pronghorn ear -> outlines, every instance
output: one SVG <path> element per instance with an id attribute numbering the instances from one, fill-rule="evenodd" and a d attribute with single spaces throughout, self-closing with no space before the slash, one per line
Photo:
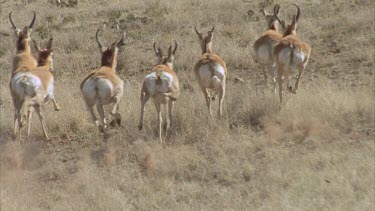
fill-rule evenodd
<path id="1" fill-rule="evenodd" d="M 214 31 L 210 31 L 208 32 L 208 36 L 210 43 L 213 39 L 213 37 Z"/>
<path id="2" fill-rule="evenodd" d="M 201 41 L 203 38 L 203 37 L 202 33 L 198 31 L 196 25 L 195 27 L 195 31 L 198 36 L 198 37 Z"/>
<path id="3" fill-rule="evenodd" d="M 14 29 L 14 32 L 17 37 L 19 37 L 21 32 L 23 31 L 19 29 Z"/>
<path id="4" fill-rule="evenodd" d="M 47 44 L 47 50 L 52 51 L 52 46 L 53 38 L 50 38 Z"/>
<path id="5" fill-rule="evenodd" d="M 38 53 L 42 51 L 40 47 L 37 42 L 33 39 L 34 46 Z"/>
<path id="6" fill-rule="evenodd" d="M 296 15 L 293 15 L 291 26 L 292 31 L 293 30 L 296 30 L 297 24 L 297 20 Z"/>

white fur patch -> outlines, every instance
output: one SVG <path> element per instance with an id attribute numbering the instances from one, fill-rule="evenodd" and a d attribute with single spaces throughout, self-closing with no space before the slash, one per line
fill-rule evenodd
<path id="1" fill-rule="evenodd" d="M 165 103 L 166 100 L 164 94 L 169 92 L 174 89 L 173 86 L 173 77 L 170 73 L 163 71 L 161 73 L 160 79 L 161 77 L 161 83 L 157 83 L 157 79 L 156 72 L 153 72 L 147 75 L 144 80 L 144 83 L 148 92 L 154 99 L 155 100 L 161 103 Z"/>
<path id="2" fill-rule="evenodd" d="M 103 78 L 95 79 L 89 78 L 91 79 L 86 80 L 82 87 L 82 93 L 86 102 L 89 106 L 93 106 L 97 103 L 105 105 L 111 103 L 112 103 L 113 91 L 113 86 L 110 80 Z"/>
<path id="3" fill-rule="evenodd" d="M 293 50 L 293 57 L 292 54 L 292 49 L 290 48 L 285 48 L 281 50 L 279 54 L 279 62 L 285 66 L 289 66 L 288 70 L 289 69 L 292 71 L 294 71 L 298 65 L 302 64 L 305 58 L 304 52 L 297 48 Z M 292 60 L 291 62 L 291 58 L 292 56 Z"/>
<path id="4" fill-rule="evenodd" d="M 264 64 L 266 64 L 273 63 L 273 59 L 271 55 L 270 50 L 272 51 L 268 44 L 262 44 L 258 49 L 256 53 L 257 57 L 259 63 Z"/>
<path id="5" fill-rule="evenodd" d="M 217 63 L 213 63 L 209 64 L 204 64 L 199 67 L 199 76 L 203 86 L 207 88 L 214 88 L 214 83 L 213 83 L 215 80 L 215 83 L 222 82 L 225 78 L 225 72 L 223 67 Z M 212 68 L 213 70 L 210 69 Z"/>
<path id="6" fill-rule="evenodd" d="M 24 99 L 27 97 L 29 97 L 31 104 L 40 104 L 47 101 L 51 98 L 53 97 L 53 90 L 54 88 L 53 81 L 50 82 L 47 87 L 47 90 L 45 90 L 39 77 L 38 77 L 34 75 L 30 72 L 27 72 L 23 73 L 18 73 L 12 78 L 11 83 L 12 90 L 15 95 L 20 99 Z"/>

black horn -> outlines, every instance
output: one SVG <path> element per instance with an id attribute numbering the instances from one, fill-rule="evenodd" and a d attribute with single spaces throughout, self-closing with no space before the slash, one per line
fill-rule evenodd
<path id="1" fill-rule="evenodd" d="M 36 18 L 36 14 L 34 11 L 33 13 L 34 15 L 32 20 L 29 26 L 30 30 L 33 26 Z"/>
<path id="2" fill-rule="evenodd" d="M 96 33 L 96 39 L 98 44 L 101 51 L 103 51 L 103 46 L 99 39 L 99 32 L 102 30 L 98 29 Z"/>
<path id="3" fill-rule="evenodd" d="M 298 22 L 300 15 L 300 9 L 298 5 L 294 4 L 292 5 L 296 6 L 297 10 L 296 18 L 296 22 Z"/>
<path id="4" fill-rule="evenodd" d="M 174 40 L 175 46 L 173 52 L 174 55 L 177 49 L 178 45 L 178 44 L 176 40 Z"/>
<path id="5" fill-rule="evenodd" d="M 13 22 L 11 17 L 12 13 L 11 11 L 9 14 L 9 19 L 13 29 L 16 30 L 14 29 L 18 29 L 17 28 Z"/>

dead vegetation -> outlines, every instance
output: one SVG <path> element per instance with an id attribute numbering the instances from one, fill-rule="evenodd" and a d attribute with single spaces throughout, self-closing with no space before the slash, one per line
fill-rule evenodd
<path id="1" fill-rule="evenodd" d="M 265 29 L 265 24 L 259 11 L 263 1 L 221 0 L 172 1 L 168 0 L 95 2 L 83 0 L 62 2 L 78 2 L 71 6 L 57 6 L 55 2 L 33 1 L 6 1 L 1 4 L 0 12 L 0 69 L 0 202 L 2 210 L 251 210 L 375 210 L 374 151 L 374 48 L 373 1 L 297 1 L 303 12 L 298 27 L 298 36 L 311 44 L 313 50 L 297 95 L 285 94 L 285 107 L 278 111 L 278 98 L 264 88 L 262 72 L 254 61 L 252 45 Z M 45 119 L 52 142 L 45 142 L 39 125 L 33 125 L 31 138 L 22 142 L 11 142 L 13 111 L 8 85 L 11 73 L 11 58 L 15 53 L 13 35 L 8 18 L 10 10 L 15 23 L 25 23 L 32 10 L 38 12 L 32 37 L 38 40 L 53 36 L 55 44 L 54 56 L 55 96 L 63 110 L 54 114 L 52 103 L 45 104 Z M 120 129 L 110 129 L 108 143 L 103 143 L 85 108 L 78 85 L 89 71 L 98 67 L 100 56 L 96 46 L 95 31 L 106 23 L 107 33 L 103 33 L 103 40 L 116 40 L 117 29 L 126 26 L 128 33 L 127 45 L 119 55 L 118 74 L 125 82 L 123 98 L 119 110 L 123 118 Z M 157 122 L 152 103 L 147 106 L 143 131 L 138 131 L 137 124 L 139 116 L 141 80 L 156 62 L 151 44 L 156 41 L 163 47 L 169 46 L 172 39 L 178 40 L 179 47 L 174 64 L 180 81 L 181 93 L 175 111 L 171 130 L 162 147 L 157 140 Z M 214 51 L 224 59 L 228 66 L 228 78 L 222 120 L 207 115 L 204 98 L 195 80 L 193 68 L 200 54 L 193 26 L 210 28 L 215 23 Z M 276 2 L 282 6 L 281 16 L 290 19 L 295 11 L 288 4 L 297 2 L 287 0 L 265 2 L 265 6 L 271 10 Z"/>

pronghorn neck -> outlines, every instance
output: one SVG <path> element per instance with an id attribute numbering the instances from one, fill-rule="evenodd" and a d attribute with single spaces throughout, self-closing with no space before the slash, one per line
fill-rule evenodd
<path id="1" fill-rule="evenodd" d="M 212 48 L 212 42 L 208 42 L 208 44 L 207 42 L 202 50 L 202 55 L 206 53 L 213 53 Z"/>
<path id="2" fill-rule="evenodd" d="M 290 36 L 288 35 L 297 36 L 296 30 L 297 28 L 297 24 L 298 23 L 294 22 L 292 24 L 287 26 L 283 34 L 283 37 Z"/>
<path id="3" fill-rule="evenodd" d="M 113 69 L 115 69 L 117 64 L 117 54 L 113 52 L 109 49 L 108 49 L 104 51 L 102 55 L 101 66 L 104 66 L 109 67 Z"/>
<path id="4" fill-rule="evenodd" d="M 53 52 L 47 51 L 41 51 L 43 52 L 39 52 L 38 65 L 38 67 L 44 67 L 49 70 L 52 70 L 52 62 L 51 53 Z"/>
<path id="5" fill-rule="evenodd" d="M 289 36 L 289 35 L 293 36 L 297 36 L 296 30 L 291 28 L 292 27 L 288 27 L 286 31 L 284 32 L 283 37 Z"/>
<path id="6" fill-rule="evenodd" d="M 17 46 L 17 54 L 22 53 L 27 53 L 31 54 L 31 49 L 28 37 L 27 39 L 25 39 L 21 37 L 18 39 Z"/>

